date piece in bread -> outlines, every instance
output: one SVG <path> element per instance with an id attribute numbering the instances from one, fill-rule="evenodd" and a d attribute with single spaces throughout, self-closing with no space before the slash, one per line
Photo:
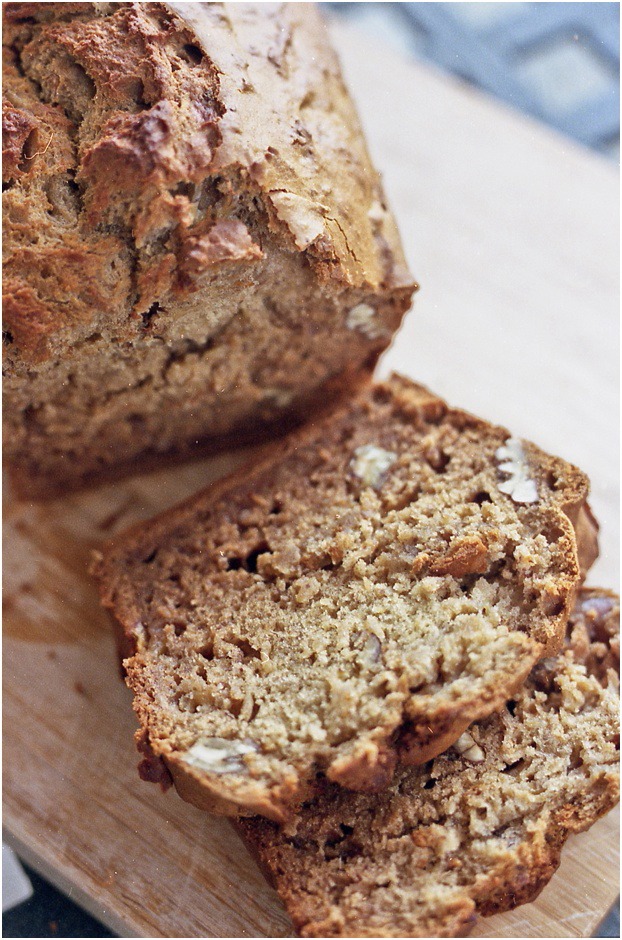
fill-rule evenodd
<path id="1" fill-rule="evenodd" d="M 44 494 L 159 460 L 163 454 L 180 454 L 242 442 L 306 415 L 316 405 L 366 379 L 399 324 L 415 286 L 406 269 L 397 233 L 320 16 L 307 4 L 129 3 L 5 3 L 3 39 L 4 398 L 5 454 L 19 489 Z"/>
<path id="2" fill-rule="evenodd" d="M 401 770 L 387 790 L 379 795 L 351 794 L 324 780 L 317 798 L 303 807 L 299 818 L 286 833 L 265 819 L 241 820 L 239 825 L 250 847 L 277 888 L 301 937 L 463 937 L 479 914 L 492 915 L 534 899 L 556 870 L 564 842 L 571 833 L 586 829 L 617 802 L 619 790 L 619 743 L 618 690 L 619 660 L 619 599 L 607 591 L 582 591 L 569 625 L 566 648 L 556 656 L 544 659 L 533 670 L 526 683 L 502 711 L 471 727 L 449 751 L 422 767 Z"/>
<path id="3" fill-rule="evenodd" d="M 586 479 L 577 469 L 444 402 L 421 387 L 397 376 L 360 394 L 316 423 L 275 446 L 262 465 L 245 469 L 162 516 L 141 525 L 106 546 L 94 565 L 104 605 L 112 610 L 123 637 L 128 681 L 134 692 L 145 776 L 162 779 L 170 773 L 181 796 L 198 806 L 218 813 L 266 816 L 282 822 L 308 794 L 318 772 L 355 791 L 386 787 L 397 761 L 422 763 L 451 745 L 471 723 L 500 707 L 522 683 L 537 660 L 555 652 L 561 644 L 580 578 L 574 522 L 581 531 L 589 529 Z"/>

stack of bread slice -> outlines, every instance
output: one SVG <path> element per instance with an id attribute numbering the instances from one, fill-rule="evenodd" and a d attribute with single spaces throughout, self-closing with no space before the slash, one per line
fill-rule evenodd
<path id="1" fill-rule="evenodd" d="M 143 777 L 173 784 L 183 798 L 208 811 L 235 816 L 273 878 L 302 936 L 450 936 L 465 932 L 476 910 L 489 914 L 528 900 L 550 879 L 568 833 L 587 827 L 616 802 L 618 792 L 616 680 L 618 600 L 604 592 L 579 593 L 584 572 L 596 555 L 595 525 L 586 504 L 588 481 L 578 469 L 448 404 L 409 380 L 397 376 L 368 388 L 271 449 L 263 460 L 108 544 L 95 562 L 103 603 L 113 611 L 122 637 L 128 681 L 135 694 Z"/>
<path id="2" fill-rule="evenodd" d="M 350 794 L 323 779 L 314 798 L 303 805 L 294 830 L 287 832 L 264 819 L 241 820 L 241 831 L 276 885 L 302 937 L 366 936 L 429 937 L 464 936 L 480 914 L 488 915 L 509 910 L 536 897 L 558 867 L 562 848 L 569 835 L 585 829 L 614 805 L 619 789 L 617 741 L 619 656 L 619 598 L 601 590 L 582 590 L 570 619 L 564 645 L 558 654 L 541 661 L 506 706 L 475 725 L 441 756 L 418 767 L 402 768 L 386 790 L 377 794 Z"/>

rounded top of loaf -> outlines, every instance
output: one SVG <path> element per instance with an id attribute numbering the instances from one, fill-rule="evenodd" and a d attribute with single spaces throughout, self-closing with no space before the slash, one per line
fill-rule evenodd
<path id="1" fill-rule="evenodd" d="M 44 359 L 87 334 L 99 317 L 118 319 L 118 340 L 130 338 L 138 320 L 154 305 L 182 300 L 227 265 L 246 269 L 262 259 L 264 242 L 269 236 L 290 251 L 303 253 L 328 294 L 354 287 L 372 291 L 412 289 L 393 222 L 365 146 L 361 129 L 319 14 L 307 4 L 118 3 L 11 3 L 4 6 L 5 77 L 4 168 L 7 259 L 5 312 L 10 340 L 25 359 Z"/>

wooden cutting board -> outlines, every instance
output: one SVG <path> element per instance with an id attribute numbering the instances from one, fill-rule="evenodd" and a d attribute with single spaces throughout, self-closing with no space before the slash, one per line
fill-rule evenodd
<path id="1" fill-rule="evenodd" d="M 618 570 L 617 265 L 617 174 L 612 166 L 541 127 L 423 66 L 407 63 L 341 26 L 334 36 L 401 227 L 411 266 L 424 287 L 381 371 L 395 368 L 428 384 L 443 395 L 582 465 L 593 478 L 593 505 L 602 522 L 602 553 L 590 583 L 616 587 Z M 288 937 L 293 933 L 288 918 L 227 821 L 211 817 L 137 779 L 130 694 L 120 682 L 108 619 L 100 609 L 87 570 L 90 550 L 116 531 L 175 502 L 239 463 L 243 454 L 155 473 L 38 506 L 5 499 L 4 726 L 4 835 L 24 859 L 123 937 Z M 535 903 L 480 923 L 474 937 L 586 937 L 592 934 L 618 893 L 618 816 L 614 813 L 568 843 L 560 871 Z"/>

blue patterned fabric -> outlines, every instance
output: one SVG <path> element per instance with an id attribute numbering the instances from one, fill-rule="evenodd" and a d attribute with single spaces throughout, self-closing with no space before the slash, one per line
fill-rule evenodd
<path id="1" fill-rule="evenodd" d="M 619 4 L 606 2 L 390 3 L 326 3 L 333 13 L 353 19 L 402 50 L 425 59 L 500 98 L 512 106 L 538 118 L 580 142 L 615 159 L 619 159 L 620 104 L 619 81 Z"/>

